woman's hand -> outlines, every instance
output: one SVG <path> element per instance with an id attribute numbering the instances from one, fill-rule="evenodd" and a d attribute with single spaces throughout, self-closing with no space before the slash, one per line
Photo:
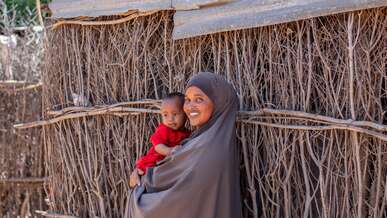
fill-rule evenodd
<path id="1" fill-rule="evenodd" d="M 141 170 L 136 168 L 137 169 L 134 169 L 130 176 L 129 186 L 130 188 L 134 188 L 136 185 L 140 185 L 140 176 L 143 175 L 144 175 L 144 171 Z"/>
<path id="2" fill-rule="evenodd" d="M 173 154 L 183 146 L 180 145 L 178 145 L 176 146 L 171 149 L 171 154 L 170 152 L 171 156 Z"/>

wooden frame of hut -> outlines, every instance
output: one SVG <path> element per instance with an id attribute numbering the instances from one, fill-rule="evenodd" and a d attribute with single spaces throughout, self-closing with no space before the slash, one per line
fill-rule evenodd
<path id="1" fill-rule="evenodd" d="M 194 73 L 205 70 L 224 75 L 237 90 L 241 105 L 238 118 L 238 136 L 240 147 L 244 217 L 383 217 L 387 215 L 387 127 L 386 122 L 387 94 L 387 0 L 312 0 L 229 1 L 219 0 L 152 0 L 146 1 L 124 0 L 111 1 L 93 0 L 54 0 L 50 5 L 55 21 L 48 33 L 48 41 L 43 79 L 44 120 L 17 125 L 17 129 L 43 126 L 46 167 L 48 173 L 47 190 L 51 203 L 49 213 L 86 217 L 121 217 L 124 213 L 128 188 L 127 180 L 135 161 L 149 146 L 148 138 L 158 121 L 158 101 L 166 92 L 183 90 L 186 81 Z"/>
<path id="2" fill-rule="evenodd" d="M 27 217 L 31 216 L 34 210 L 43 209 L 47 207 L 44 201 L 45 193 L 43 185 L 45 172 L 43 157 L 44 157 L 43 142 L 40 129 L 35 128 L 18 131 L 12 127 L 16 123 L 31 121 L 41 118 L 41 84 L 33 82 L 11 81 L 0 81 L 0 99 L 1 103 L 0 108 L 0 202 L 0 217 Z"/>
<path id="3" fill-rule="evenodd" d="M 1 32 L 9 35 L 0 35 L 0 217 L 8 218 L 11 217 L 30 217 L 36 209 L 46 209 L 44 185 L 43 187 L 45 177 L 43 141 L 40 128 L 30 129 L 18 131 L 12 126 L 16 123 L 26 122 L 41 119 L 42 106 L 42 85 L 39 81 L 40 77 L 40 62 L 42 51 L 42 42 L 39 27 L 35 26 L 15 27 L 11 21 L 7 21 L 10 23 L 1 27 Z M 7 12 L 1 11 L 2 18 L 8 16 Z"/>

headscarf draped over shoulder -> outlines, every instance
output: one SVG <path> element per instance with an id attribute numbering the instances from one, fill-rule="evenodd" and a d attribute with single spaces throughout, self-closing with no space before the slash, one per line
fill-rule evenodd
<path id="1" fill-rule="evenodd" d="M 188 83 L 187 88 L 194 86 L 202 90 L 214 103 L 214 111 L 209 121 L 193 133 L 189 139 L 184 141 L 184 146 L 174 154 L 166 158 L 161 165 L 148 169 L 146 174 L 142 178 L 142 184 L 134 189 L 128 199 L 127 212 L 127 217 L 136 218 L 158 218 L 162 217 L 175 218 L 241 218 L 241 207 L 239 177 L 239 158 L 236 146 L 235 124 L 238 105 L 238 100 L 234 87 L 221 76 L 206 72 L 202 72 L 192 77 Z"/>

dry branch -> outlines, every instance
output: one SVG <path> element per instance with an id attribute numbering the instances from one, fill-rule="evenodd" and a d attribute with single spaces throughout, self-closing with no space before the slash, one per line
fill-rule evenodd
<path id="1" fill-rule="evenodd" d="M 15 123 L 14 128 L 19 129 L 25 129 L 35 127 L 43 126 L 57 123 L 58 122 L 69 119 L 81 118 L 84 117 L 102 115 L 117 115 L 117 114 L 121 116 L 124 115 L 137 115 L 140 113 L 148 113 L 155 114 L 160 113 L 159 110 L 150 109 L 136 108 L 117 106 L 119 107 L 109 108 L 103 108 L 87 110 L 86 108 L 84 112 L 80 112 L 65 114 L 61 116 L 58 116 L 52 119 L 42 121 L 38 121 L 22 124 L 16 124 Z"/>
<path id="2" fill-rule="evenodd" d="M 153 106 L 158 107 L 161 102 L 160 100 L 142 100 L 138 101 L 123 102 L 110 105 L 100 105 L 93 107 L 68 107 L 61 110 L 53 111 L 49 111 L 48 110 L 47 115 L 53 116 L 57 116 L 62 115 L 67 113 L 80 112 L 87 112 L 99 110 L 105 110 L 122 106 L 135 105 L 149 105 Z"/>
<path id="3" fill-rule="evenodd" d="M 9 184 L 10 183 L 17 184 L 21 183 L 21 184 L 25 183 L 23 184 L 41 183 L 43 183 L 48 179 L 46 178 L 40 178 L 30 177 L 28 178 L 16 178 L 0 179 L 0 184 L 5 183 Z"/>
<path id="4" fill-rule="evenodd" d="M 0 82 L 0 88 L 10 88 L 8 87 L 14 88 L 22 86 L 22 87 L 32 85 L 36 85 L 36 83 L 24 81 L 8 80 L 3 80 L 1 81 Z"/>
<path id="5" fill-rule="evenodd" d="M 387 142 L 387 135 L 377 132 L 365 129 L 360 127 L 356 127 L 347 125 L 334 125 L 334 124 L 323 126 L 319 126 L 297 125 L 288 125 L 272 123 L 259 121 L 245 120 L 241 119 L 240 122 L 251 124 L 254 124 L 263 126 L 279 128 L 297 130 L 312 131 L 316 131 L 337 130 L 344 130 L 356 132 L 366 134 L 370 136 L 372 136 L 381 140 Z"/>
<path id="6" fill-rule="evenodd" d="M 283 118 L 284 119 L 288 118 L 297 117 L 312 120 L 324 121 L 328 123 L 347 125 L 351 125 L 359 127 L 366 127 L 375 129 L 381 131 L 387 131 L 387 125 L 385 125 L 373 122 L 367 121 L 359 121 L 350 119 L 344 120 L 322 115 L 304 112 L 300 111 L 286 110 L 275 109 L 263 108 L 263 109 L 256 111 L 244 111 L 239 113 L 242 115 L 262 115 L 266 114 L 271 115 L 283 115 L 288 116 Z"/>
<path id="7" fill-rule="evenodd" d="M 351 119 L 347 120 L 343 120 L 325 116 L 298 111 L 285 110 L 265 109 L 254 111 L 240 111 L 238 114 L 243 117 L 249 117 L 246 119 L 239 118 L 238 121 L 246 123 L 281 128 L 301 130 L 331 130 L 338 129 L 358 132 L 370 135 L 387 142 L 387 135 L 374 131 L 363 128 L 361 127 L 367 127 L 377 129 L 375 130 L 387 131 L 387 125 L 384 125 L 367 121 L 355 121 Z M 123 105 L 154 104 L 160 102 L 156 100 L 148 100 L 146 101 L 138 101 L 118 103 L 113 105 L 90 107 L 71 107 L 56 111 L 49 111 L 48 114 L 57 116 L 55 118 L 43 121 L 39 121 L 21 124 L 15 124 L 13 128 L 20 129 L 24 129 L 54 124 L 63 120 L 79 118 L 90 116 L 112 115 L 125 116 L 141 113 L 145 113 L 156 114 L 161 112 L 153 109 L 141 108 L 123 107 Z M 264 114 L 273 115 L 284 115 L 287 117 L 273 117 L 271 118 L 288 119 L 301 118 L 299 119 L 306 121 L 323 121 L 332 125 L 322 126 L 292 125 L 284 125 L 273 123 L 254 121 L 251 119 L 256 118 L 260 118 L 259 115 L 266 115 Z"/>
<path id="8" fill-rule="evenodd" d="M 63 218 L 78 218 L 75 216 L 67 215 L 56 213 L 45 211 L 36 210 L 35 212 L 38 214 L 39 214 L 45 217 Z"/>
<path id="9" fill-rule="evenodd" d="M 72 20 L 67 20 L 59 21 L 53 25 L 52 29 L 55 29 L 59 27 L 59 26 L 73 24 L 84 26 L 91 26 L 110 25 L 114 25 L 124 23 L 139 17 L 148 16 L 158 12 L 158 10 L 151 10 L 153 11 L 141 12 L 132 12 L 134 13 L 122 18 L 114 20 L 104 21 L 92 21 Z"/>

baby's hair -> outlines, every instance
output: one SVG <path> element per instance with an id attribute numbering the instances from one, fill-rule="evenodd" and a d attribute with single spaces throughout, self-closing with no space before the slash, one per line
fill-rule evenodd
<path id="1" fill-rule="evenodd" d="M 163 98 L 163 100 L 167 100 L 171 99 L 176 98 L 178 99 L 182 107 L 184 104 L 185 95 L 183 93 L 177 92 L 173 92 L 168 94 Z"/>

